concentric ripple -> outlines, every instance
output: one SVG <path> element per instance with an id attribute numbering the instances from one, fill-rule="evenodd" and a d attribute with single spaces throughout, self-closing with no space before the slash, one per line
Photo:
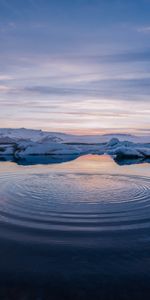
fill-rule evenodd
<path id="1" fill-rule="evenodd" d="M 94 232 L 130 230 L 150 227 L 150 179 L 146 177 L 126 175 L 86 174 L 51 173 L 51 172 L 36 174 L 28 174 L 19 172 L 11 173 L 3 173 L 0 179 L 0 220 L 2 229 L 2 234 L 9 238 L 24 239 L 31 240 L 35 242 L 39 241 L 42 242 L 55 240 L 55 242 L 62 242 L 62 231 L 69 239 L 69 234 L 76 234 L 84 235 L 90 232 Z"/>

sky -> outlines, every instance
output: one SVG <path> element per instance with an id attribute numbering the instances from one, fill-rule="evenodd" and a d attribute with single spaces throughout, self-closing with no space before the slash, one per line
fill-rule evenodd
<path id="1" fill-rule="evenodd" d="M 144 134 L 150 132 L 150 0 L 73 0 L 0 0 L 0 127 L 23 128 L 21 127 L 81 134 L 91 134 L 116 132 L 126 132 Z"/>

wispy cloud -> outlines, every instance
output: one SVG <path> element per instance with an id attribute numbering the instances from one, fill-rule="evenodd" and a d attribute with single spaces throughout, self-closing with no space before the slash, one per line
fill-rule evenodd
<path id="1" fill-rule="evenodd" d="M 12 89 L 9 87 L 4 85 L 0 85 L 0 92 L 8 92 Z"/>
<path id="2" fill-rule="evenodd" d="M 150 34 L 150 24 L 149 26 L 145 26 L 137 28 L 137 31 L 141 33 Z"/>
<path id="3" fill-rule="evenodd" d="M 65 131 L 89 128 L 93 130 L 100 128 L 145 128 L 149 126 L 150 99 L 150 46 L 148 36 L 150 29 L 149 20 L 150 0 L 124 1 L 88 0 L 80 1 L 58 0 L 54 1 L 30 0 L 23 1 L 15 0 L 0 0 L 0 112 L 0 126 L 23 126 L 47 128 L 57 130 L 60 125 L 60 120 Z"/>
<path id="4" fill-rule="evenodd" d="M 5 74 L 0 74 L 0 81 L 4 81 L 11 80 L 14 78 L 12 76 Z"/>

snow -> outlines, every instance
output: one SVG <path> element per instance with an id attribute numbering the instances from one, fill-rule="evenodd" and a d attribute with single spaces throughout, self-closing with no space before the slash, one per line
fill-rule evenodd
<path id="1" fill-rule="evenodd" d="M 12 145 L 4 144 L 0 144 L 0 156 L 9 155 L 13 155 L 14 153 L 14 147 Z"/>
<path id="2" fill-rule="evenodd" d="M 107 144 L 107 148 L 106 153 L 112 156 L 118 157 L 121 158 L 145 158 L 150 157 L 150 143 L 135 143 L 128 141 L 122 141 L 122 142 L 116 139 L 116 143 L 114 143 L 113 139 Z"/>
<path id="3" fill-rule="evenodd" d="M 80 154 L 80 149 L 77 148 L 72 146 L 58 143 L 54 142 L 38 143 L 40 142 L 30 142 L 28 143 L 24 143 L 18 144 L 17 149 L 15 153 L 15 157 L 20 158 L 24 157 L 28 155 L 46 155 L 71 154 Z"/>
<path id="4" fill-rule="evenodd" d="M 115 134 L 93 135 L 74 135 L 62 133 L 55 132 L 51 132 L 39 130 L 28 129 L 22 128 L 18 129 L 4 128 L 0 128 L 0 141 L 3 139 L 9 138 L 9 141 L 15 142 L 13 141 L 28 140 L 37 142 L 48 141 L 53 141 L 67 143 L 86 143 L 90 144 L 97 143 L 108 143 L 112 138 L 116 138 L 120 141 L 128 141 L 138 143 L 150 143 L 150 136 L 137 136 L 129 134 Z"/>
<path id="5" fill-rule="evenodd" d="M 94 154 L 98 154 L 100 155 L 105 153 L 110 155 L 116 158 L 129 158 L 133 159 L 138 158 L 146 158 L 150 157 L 150 136 L 140 136 L 117 134 L 104 135 L 90 136 L 81 136 L 69 135 L 61 133 L 56 133 L 46 132 L 39 130 L 31 130 L 22 128 L 24 129 L 0 129 L 0 156 L 7 155 L 12 155 L 18 159 L 24 158 L 28 156 L 35 155 L 73 155 Z"/>
<path id="6" fill-rule="evenodd" d="M 115 149 L 111 150 L 110 149 L 107 153 L 113 156 L 115 155 L 117 157 L 122 158 L 120 157 L 125 158 L 125 157 L 128 158 L 144 158 L 145 155 L 143 154 L 144 152 L 143 150 L 143 153 L 140 152 L 139 149 L 137 149 L 133 147 L 127 147 L 123 145 L 124 146 L 120 146 Z"/>
<path id="7" fill-rule="evenodd" d="M 139 148 L 139 152 L 145 157 L 150 157 L 150 148 Z"/>

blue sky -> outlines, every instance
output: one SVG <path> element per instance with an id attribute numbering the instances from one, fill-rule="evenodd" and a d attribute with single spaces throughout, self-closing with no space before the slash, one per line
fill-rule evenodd
<path id="1" fill-rule="evenodd" d="M 150 128 L 150 23 L 150 0 L 125 0 L 78 0 L 74 1 L 62 0 L 0 0 L 0 127 L 16 127 L 39 128 L 54 131 L 61 131 L 79 133 L 91 133 L 116 131 L 145 132 Z"/>

